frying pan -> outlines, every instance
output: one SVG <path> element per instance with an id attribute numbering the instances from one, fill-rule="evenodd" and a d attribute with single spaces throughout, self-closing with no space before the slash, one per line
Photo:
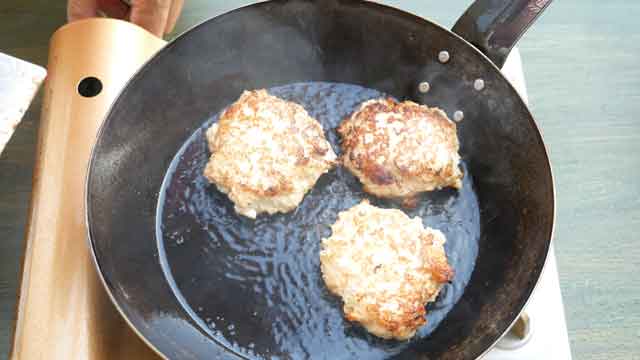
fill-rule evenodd
<path id="1" fill-rule="evenodd" d="M 87 182 L 87 218 L 91 247 L 98 270 L 114 303 L 138 334 L 162 356 L 173 359 L 250 358 L 379 358 L 474 359 L 486 352 L 513 323 L 532 293 L 543 268 L 551 240 L 554 220 L 554 186 L 548 157 L 539 131 L 524 102 L 498 70 L 514 44 L 550 1 L 538 0 L 477 0 L 450 31 L 424 19 L 381 4 L 350 0 L 275 0 L 240 8 L 202 23 L 167 45 L 130 80 L 106 117 L 93 150 Z M 403 209 L 411 216 L 421 216 L 425 224 L 441 229 L 447 237 L 447 253 L 457 277 L 445 287 L 435 303 L 428 305 L 428 323 L 412 340 L 404 342 L 381 340 L 341 318 L 341 301 L 328 293 L 320 276 L 318 255 L 320 238 L 328 235 L 338 213 L 367 197 L 381 207 L 398 207 L 394 204 L 364 194 L 358 181 L 341 168 L 323 176 L 295 211 L 251 220 L 236 215 L 229 200 L 203 179 L 201 172 L 208 155 L 203 132 L 245 89 L 267 88 L 271 93 L 301 104 L 321 122 L 336 153 L 340 151 L 334 127 L 363 100 L 385 95 L 440 107 L 457 121 L 465 176 L 462 191 L 448 189 L 425 194 L 414 209 Z"/>

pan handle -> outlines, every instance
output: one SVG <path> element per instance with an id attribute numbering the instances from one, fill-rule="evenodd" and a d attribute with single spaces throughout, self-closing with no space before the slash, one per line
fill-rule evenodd
<path id="1" fill-rule="evenodd" d="M 552 0 L 476 0 L 455 24 L 452 31 L 459 35 L 475 46 L 491 59 L 500 69 L 503 65 L 510 51 L 522 35 L 529 27 L 548 6 Z"/>

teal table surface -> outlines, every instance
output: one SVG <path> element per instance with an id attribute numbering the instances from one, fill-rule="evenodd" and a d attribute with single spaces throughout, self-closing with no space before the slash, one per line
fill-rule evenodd
<path id="1" fill-rule="evenodd" d="M 519 43 L 523 59 L 531 108 L 543 132 L 551 156 L 557 189 L 557 219 L 555 241 L 563 298 L 574 359 L 640 359 L 640 153 L 640 98 L 640 2 L 625 0 L 557 0 Z M 30 196 L 41 100 L 38 95 L 0 159 L 0 359 L 8 353 L 15 313 L 16 295 L 24 243 L 24 234 Z M 46 66 L 49 36 L 65 22 L 65 0 L 2 0 L 0 4 L 0 51 Z M 469 0 L 440 1 L 432 0 L 390 0 L 382 2 L 416 13 L 449 28 L 469 4 Z M 173 37 L 206 18 L 251 1 L 188 0 Z"/>

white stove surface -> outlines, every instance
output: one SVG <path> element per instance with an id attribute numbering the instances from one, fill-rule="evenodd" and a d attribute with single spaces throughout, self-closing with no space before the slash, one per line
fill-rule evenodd
<path id="1" fill-rule="evenodd" d="M 500 347 L 500 342 L 488 353 L 481 359 L 490 360 L 571 360 L 571 355 L 559 282 L 554 248 L 552 243 L 549 255 L 539 282 L 525 309 L 530 318 L 531 335 L 528 341 L 519 348 L 507 350 Z M 511 53 L 502 71 L 518 91 L 526 102 L 528 101 L 520 53 L 515 48 Z"/>

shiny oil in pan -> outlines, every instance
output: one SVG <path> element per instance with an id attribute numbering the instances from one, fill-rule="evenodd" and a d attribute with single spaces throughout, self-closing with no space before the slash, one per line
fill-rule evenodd
<path id="1" fill-rule="evenodd" d="M 445 285 L 436 302 L 428 305 L 427 325 L 420 329 L 413 339 L 403 342 L 381 339 L 369 334 L 361 327 L 344 319 L 340 300 L 328 292 L 321 277 L 319 255 L 321 238 L 328 236 L 338 213 L 355 205 L 367 197 L 375 206 L 398 207 L 395 203 L 378 199 L 363 193 L 361 184 L 346 169 L 338 168 L 322 176 L 297 209 L 287 214 L 259 215 L 255 221 L 236 214 L 232 202 L 205 179 L 202 173 L 209 156 L 205 135 L 206 129 L 216 121 L 215 117 L 208 121 L 188 139 L 173 160 L 162 185 L 157 214 L 158 247 L 165 275 L 178 299 L 195 320 L 210 336 L 236 353 L 246 358 L 382 359 L 398 354 L 413 342 L 429 335 L 460 298 L 474 268 L 480 232 L 478 200 L 467 168 L 462 164 L 465 175 L 461 191 L 447 189 L 422 195 L 416 209 L 404 210 L 410 217 L 421 216 L 424 224 L 443 231 L 447 238 L 445 247 L 449 262 L 456 272 L 452 283 Z M 343 118 L 351 113 L 361 102 L 386 95 L 377 91 L 353 85 L 315 82 L 293 84 L 267 89 L 271 94 L 299 103 L 323 125 L 327 138 L 336 152 L 340 153 L 339 142 L 335 129 Z"/>

